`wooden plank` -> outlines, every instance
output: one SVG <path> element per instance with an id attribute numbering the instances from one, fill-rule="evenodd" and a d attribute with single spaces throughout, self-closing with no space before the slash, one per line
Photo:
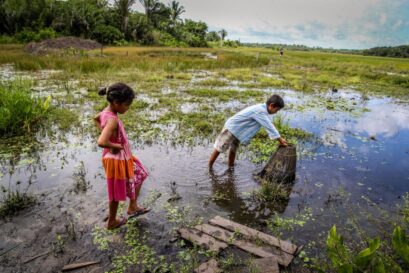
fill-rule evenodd
<path id="1" fill-rule="evenodd" d="M 252 261 L 250 267 L 259 269 L 261 270 L 256 272 L 265 273 L 280 273 L 279 268 L 277 260 L 270 258 L 263 258 L 261 259 L 256 259 Z"/>
<path id="2" fill-rule="evenodd" d="M 293 256 L 279 249 L 274 248 L 270 247 L 269 248 L 265 247 L 258 246 L 250 242 L 238 239 L 235 238 L 233 232 L 212 225 L 206 224 L 202 224 L 194 227 L 197 229 L 220 240 L 236 246 L 243 250 L 255 255 L 263 258 L 272 257 L 276 259 L 278 263 L 284 266 L 288 266 L 291 262 L 293 260 Z"/>
<path id="3" fill-rule="evenodd" d="M 243 235 L 253 239 L 258 239 L 266 243 L 279 248 L 285 252 L 293 255 L 297 250 L 297 246 L 287 241 L 284 241 L 277 238 L 249 227 L 240 224 L 224 218 L 217 216 L 209 221 L 212 225 L 216 225 L 222 227 L 226 229 L 234 232 L 238 232 Z"/>
<path id="4" fill-rule="evenodd" d="M 201 264 L 198 268 L 196 268 L 194 272 L 197 273 L 220 273 L 221 271 L 221 270 L 218 266 L 218 262 L 214 259 L 210 259 L 210 260 L 206 262 Z"/>
<path id="5" fill-rule="evenodd" d="M 45 255 L 49 254 L 51 251 L 47 251 L 42 253 L 41 253 L 30 258 L 29 258 L 26 260 L 22 262 L 24 264 L 36 259 Z"/>
<path id="6" fill-rule="evenodd" d="M 262 259 L 257 259 L 251 260 L 250 264 L 249 265 L 245 267 L 241 267 L 236 271 L 234 272 L 239 273 L 248 273 L 252 272 L 263 273 L 279 273 L 279 267 L 277 261 L 273 258 L 260 258 Z"/>
<path id="7" fill-rule="evenodd" d="M 206 248 L 213 251 L 218 252 L 228 247 L 227 243 L 222 242 L 207 234 L 195 229 L 182 228 L 178 230 L 178 231 L 182 238 L 183 238 L 190 241 L 195 244 Z"/>
<path id="8" fill-rule="evenodd" d="M 62 270 L 64 273 L 64 271 L 68 271 L 85 267 L 97 264 L 100 262 L 98 261 L 94 261 L 90 262 L 76 263 L 65 265 Z"/>

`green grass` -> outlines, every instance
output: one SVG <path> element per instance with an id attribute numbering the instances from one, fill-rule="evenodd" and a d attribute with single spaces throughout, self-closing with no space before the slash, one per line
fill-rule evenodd
<path id="1" fill-rule="evenodd" d="M 64 108 L 51 107 L 49 113 L 49 117 L 48 121 L 57 125 L 60 130 L 65 131 L 66 131 L 70 129 L 74 126 L 78 126 L 80 122 L 79 121 L 79 117 L 77 113 L 68 109 Z"/>
<path id="2" fill-rule="evenodd" d="M 324 91 L 331 87 L 342 88 L 352 88 L 359 91 L 396 96 L 409 96 L 409 59 L 389 58 L 318 52 L 306 52 L 288 51 L 282 58 L 269 49 L 240 47 L 236 48 L 212 49 L 207 48 L 183 49 L 140 47 L 120 47 L 106 48 L 102 58 L 98 51 L 85 53 L 77 56 L 70 54 L 39 56 L 34 56 L 24 53 L 20 45 L 0 45 L 0 64 L 13 63 L 17 69 L 22 70 L 55 69 L 64 71 L 60 77 L 69 76 L 76 79 L 89 78 L 105 81 L 110 78 L 127 82 L 134 81 L 142 85 L 157 84 L 150 89 L 160 88 L 165 82 L 190 81 L 192 70 L 205 70 L 216 72 L 216 76 L 197 83 L 203 86 L 220 87 L 228 85 L 228 81 L 239 81 L 241 86 L 249 88 L 263 88 L 268 87 L 289 88 L 301 91 Z M 218 56 L 216 60 L 204 59 L 203 52 L 209 52 Z M 271 74 L 276 77 L 266 77 L 265 73 Z M 221 80 L 218 76 L 224 77 L 227 81 Z"/>
<path id="3" fill-rule="evenodd" d="M 45 119 L 49 112 L 49 105 L 51 98 L 43 99 L 37 99 L 32 97 L 30 93 L 30 88 L 25 82 L 14 82 L 0 83 L 0 95 L 1 99 L 0 104 L 0 136 L 6 137 L 10 136 L 21 135 L 27 133 L 32 133 L 41 122 Z"/>
<path id="4" fill-rule="evenodd" d="M 196 98 L 206 98 L 223 102 L 231 101 L 236 100 L 242 101 L 246 101 L 250 99 L 257 99 L 261 100 L 265 95 L 263 92 L 255 90 L 240 91 L 234 90 L 228 90 L 208 89 L 191 89 L 184 92 Z"/>
<path id="5" fill-rule="evenodd" d="M 0 218 L 8 216 L 12 216 L 16 214 L 20 211 L 24 209 L 29 207 L 36 202 L 36 198 L 32 195 L 26 192 L 21 192 L 19 188 L 19 182 L 17 182 L 17 189 L 15 190 L 7 189 L 2 186 L 1 189 L 1 193 L 2 197 L 0 201 Z"/>

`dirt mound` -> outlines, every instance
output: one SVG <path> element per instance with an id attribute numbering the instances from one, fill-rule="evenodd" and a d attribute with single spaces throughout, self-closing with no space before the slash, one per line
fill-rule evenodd
<path id="1" fill-rule="evenodd" d="M 46 40 L 36 43 L 37 42 L 32 42 L 26 45 L 25 48 L 26 51 L 32 54 L 44 54 L 59 50 L 60 49 L 68 49 L 73 48 L 71 49 L 86 50 L 91 50 L 101 48 L 102 45 L 96 41 L 83 39 L 76 37 L 58 37 L 60 38 Z"/>

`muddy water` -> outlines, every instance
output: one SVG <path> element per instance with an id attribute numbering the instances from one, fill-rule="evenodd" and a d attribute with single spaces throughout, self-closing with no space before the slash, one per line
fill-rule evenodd
<path id="1" fill-rule="evenodd" d="M 308 208 L 313 212 L 304 225 L 284 232 L 283 237 L 290 238 L 297 244 L 307 244 L 312 241 L 321 240 L 333 223 L 342 223 L 348 220 L 354 207 L 359 206 L 363 212 L 370 211 L 373 204 L 392 212 L 401 195 L 409 191 L 409 103 L 395 99 L 363 96 L 351 90 L 341 90 L 337 93 L 317 94 L 305 94 L 287 90 L 266 90 L 283 95 L 289 106 L 282 114 L 292 126 L 301 128 L 314 134 L 315 141 L 298 144 L 299 155 L 296 180 L 293 186 L 288 202 L 267 206 L 256 204 L 250 193 L 260 187 L 253 176 L 263 167 L 249 162 L 243 147 L 234 170 L 227 170 L 226 157 L 222 156 L 215 164 L 214 173 L 207 170 L 208 157 L 212 150 L 212 139 L 203 145 L 191 147 L 174 147 L 162 144 L 142 145 L 134 138 L 134 152 L 149 169 L 150 175 L 143 188 L 141 199 L 145 201 L 154 190 L 162 194 L 151 206 L 154 212 L 140 218 L 144 228 L 155 230 L 153 246 L 159 253 L 173 255 L 179 249 L 169 244 L 169 239 L 173 236 L 172 225 L 167 222 L 164 206 L 174 190 L 182 197 L 175 205 L 190 208 L 192 217 L 202 217 L 206 220 L 216 215 L 221 215 L 264 230 L 263 221 L 275 214 L 285 217 L 295 217 Z M 106 214 L 106 189 L 101 160 L 101 150 L 96 146 L 94 134 L 63 134 L 57 138 L 39 137 L 39 144 L 10 151 L 4 144 L 0 153 L 0 186 L 23 189 L 38 196 L 38 203 L 16 216 L 0 222 L 0 272 L 55 272 L 64 264 L 75 261 L 99 259 L 101 263 L 95 268 L 95 272 L 109 271 L 113 251 L 99 251 L 92 243 L 91 232 L 95 226 L 103 226 L 102 220 Z M 82 161 L 86 171 L 85 179 L 89 184 L 88 191 L 79 194 L 74 192 L 75 175 Z M 67 237 L 71 226 L 74 226 L 76 240 L 66 240 L 64 252 L 55 254 L 55 247 L 59 235 Z M 46 251 L 51 253 L 25 263 L 29 258 Z M 233 103 L 219 106 L 239 108 L 243 107 L 242 103 Z M 197 106 L 185 105 L 182 110 L 187 111 Z M 6 66 L 7 77 L 14 77 Z M 356 211 L 355 217 L 359 217 L 361 212 Z M 170 187 L 174 181 L 177 187 Z"/>

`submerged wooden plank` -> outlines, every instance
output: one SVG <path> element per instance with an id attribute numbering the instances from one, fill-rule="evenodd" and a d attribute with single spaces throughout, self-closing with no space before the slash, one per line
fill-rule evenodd
<path id="1" fill-rule="evenodd" d="M 194 272 L 197 273 L 220 273 L 221 271 L 221 270 L 218 265 L 217 261 L 214 259 L 210 259 L 210 260 L 200 265 Z"/>
<path id="2" fill-rule="evenodd" d="M 270 245 L 278 247 L 285 252 L 294 255 L 297 249 L 297 246 L 289 242 L 281 240 L 275 237 L 246 226 L 240 224 L 224 218 L 217 216 L 209 221 L 212 225 L 216 225 L 222 227 L 226 229 L 234 232 L 238 232 L 243 235 L 253 239 L 258 239 Z"/>
<path id="3" fill-rule="evenodd" d="M 64 273 L 64 271 L 68 271 L 77 269 L 89 266 L 94 265 L 99 263 L 99 261 L 91 261 L 93 262 L 89 262 L 77 263 L 65 265 L 62 270 Z"/>
<path id="4" fill-rule="evenodd" d="M 264 258 L 268 257 L 272 257 L 276 259 L 278 263 L 284 266 L 288 266 L 293 260 L 293 256 L 279 249 L 274 249 L 271 247 L 266 247 L 258 246 L 250 242 L 235 238 L 233 232 L 212 225 L 206 224 L 196 225 L 195 228 L 203 232 L 229 244 L 237 246 L 243 250 L 260 257 Z"/>
<path id="5" fill-rule="evenodd" d="M 178 230 L 178 231 L 182 238 L 183 238 L 190 241 L 195 244 L 201 246 L 205 248 L 213 251 L 218 252 L 228 247 L 227 243 L 222 242 L 207 234 L 195 229 L 182 228 Z"/>
<path id="6" fill-rule="evenodd" d="M 257 259 L 252 260 L 249 266 L 243 267 L 239 269 L 236 273 L 248 273 L 252 272 L 263 273 L 279 273 L 279 267 L 277 262 L 274 258 L 270 257 L 269 258 L 265 258 Z"/>

